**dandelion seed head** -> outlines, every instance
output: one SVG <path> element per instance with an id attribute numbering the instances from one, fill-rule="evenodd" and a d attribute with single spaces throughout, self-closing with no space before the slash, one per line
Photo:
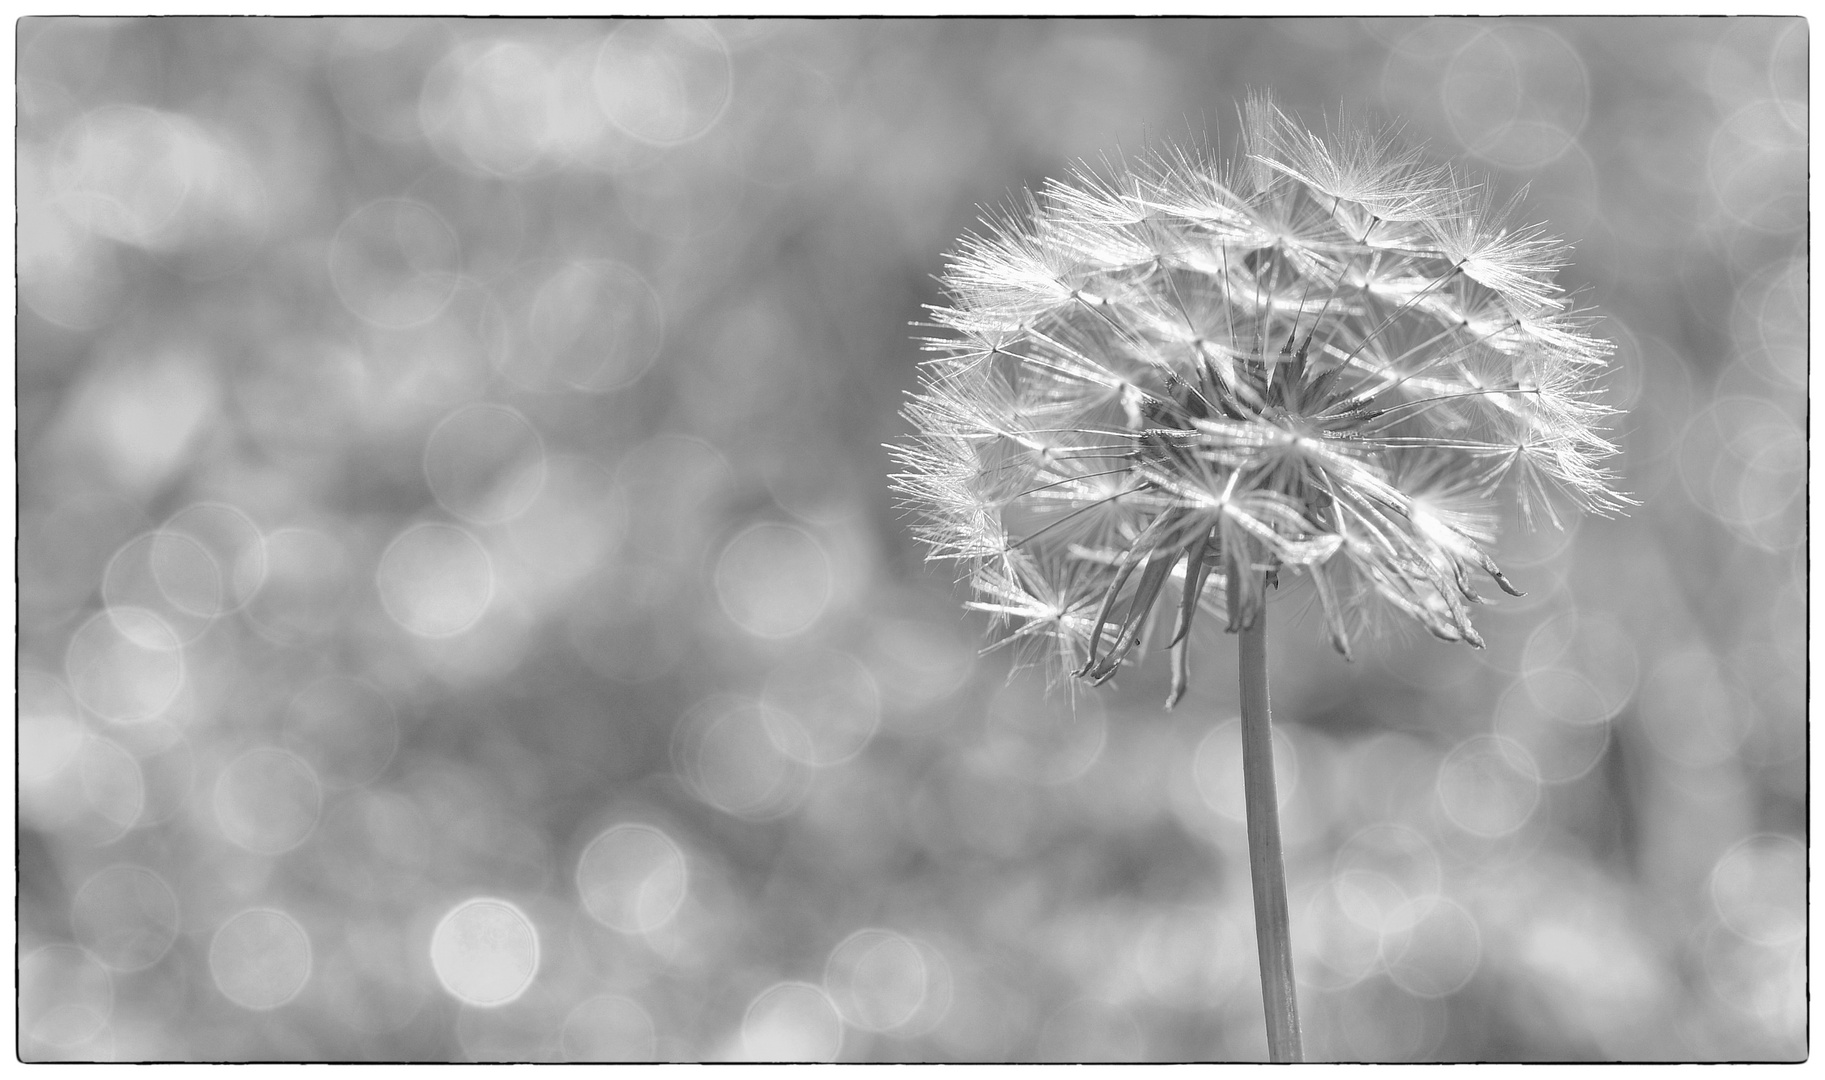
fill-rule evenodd
<path id="1" fill-rule="evenodd" d="M 1604 463 L 1617 452 L 1601 430 L 1611 413 L 1597 386 L 1611 351 L 1554 280 L 1566 251 L 1542 226 L 1519 224 L 1518 206 L 1404 144 L 1397 133 L 1346 121 L 1315 134 L 1260 95 L 1244 105 L 1240 153 L 1227 164 L 1205 148 L 1159 147 L 1132 159 L 1081 166 L 962 238 L 943 276 L 949 303 L 932 310 L 921 385 L 904 410 L 916 433 L 896 448 L 896 486 L 936 558 L 956 561 L 1004 644 L 1054 671 L 1100 684 L 1159 641 L 1174 651 L 1174 698 L 1183 691 L 1192 621 L 1208 611 L 1234 631 L 1253 624 L 1273 583 L 1292 574 L 1312 579 L 1333 645 L 1348 657 L 1351 638 L 1391 611 L 1445 640 L 1481 645 L 1469 617 L 1479 576 L 1518 593 L 1489 556 L 1500 504 L 1515 505 L 1526 523 L 1559 526 L 1569 513 L 1617 514 L 1631 504 Z"/>

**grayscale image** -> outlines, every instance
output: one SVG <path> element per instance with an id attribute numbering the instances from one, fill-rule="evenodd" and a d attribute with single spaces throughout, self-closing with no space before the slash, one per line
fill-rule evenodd
<path id="1" fill-rule="evenodd" d="M 24 1062 L 1802 1062 L 1807 1056 L 1808 23 L 1799 17 L 1254 19 L 44 18 L 16 21 L 17 516 L 16 1055 Z"/>

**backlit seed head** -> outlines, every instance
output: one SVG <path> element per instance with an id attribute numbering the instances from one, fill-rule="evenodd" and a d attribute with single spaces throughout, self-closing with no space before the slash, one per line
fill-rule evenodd
<path id="1" fill-rule="evenodd" d="M 1272 583 L 1289 574 L 1311 578 L 1336 649 L 1348 657 L 1352 632 L 1371 600 L 1408 616 L 1442 639 L 1482 645 L 1468 615 L 1477 576 L 1519 595 L 1489 556 L 1498 502 L 1512 498 L 1526 519 L 1558 525 L 1566 511 L 1614 514 L 1629 505 L 1603 463 L 1616 452 L 1598 427 L 1611 413 L 1596 388 L 1610 351 L 1554 280 L 1566 248 L 1450 167 L 1432 164 L 1389 134 L 1351 124 L 1321 136 L 1303 128 L 1262 96 L 1245 105 L 1241 151 L 1228 167 L 1203 150 L 1168 148 L 1057 181 L 960 241 L 944 276 L 949 305 L 933 309 L 923 383 L 904 411 L 917 433 L 896 448 L 896 485 L 936 558 L 954 559 L 1004 637 L 1063 671 L 1100 684 L 1154 636 L 1173 650 L 1173 702 L 1185 691 L 1190 628 L 1200 609 L 1214 609 L 1233 632 L 1254 623 Z"/>

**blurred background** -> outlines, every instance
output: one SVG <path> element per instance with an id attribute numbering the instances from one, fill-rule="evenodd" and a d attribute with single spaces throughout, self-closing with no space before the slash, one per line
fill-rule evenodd
<path id="1" fill-rule="evenodd" d="M 1299 595 L 1278 603 L 1271 663 L 1300 994 L 1310 1056 L 1346 1060 L 1797 1059 L 1805 1054 L 1807 25 L 1799 19 L 1620 20 L 906 21 L 24 20 L 18 24 L 19 1052 L 28 1059 L 743 1059 L 987 1061 L 1263 1059 L 1265 1051 L 1241 810 L 1233 641 L 1210 632 L 1188 701 L 1166 714 L 1163 657 L 1070 705 L 987 643 L 948 566 L 926 566 L 885 479 L 943 254 L 986 206 L 1095 156 L 1193 136 L 1226 147 L 1250 87 L 1316 126 L 1345 106 L 1401 121 L 1439 156 L 1469 162 L 1576 246 L 1564 280 L 1618 347 L 1609 388 L 1632 516 L 1504 537 L 1499 560 L 1527 594 L 1483 609 L 1484 653 L 1399 631 L 1341 661 Z"/>

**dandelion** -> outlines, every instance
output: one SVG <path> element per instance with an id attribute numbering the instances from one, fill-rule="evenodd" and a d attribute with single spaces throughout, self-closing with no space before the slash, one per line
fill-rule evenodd
<path id="1" fill-rule="evenodd" d="M 1310 578 L 1333 646 L 1343 655 L 1377 608 L 1410 618 L 1442 640 L 1482 646 L 1471 619 L 1480 578 L 1520 595 L 1489 554 L 1498 506 L 1512 500 L 1528 523 L 1559 525 L 1567 513 L 1616 514 L 1630 501 L 1614 489 L 1597 387 L 1609 350 L 1555 282 L 1566 248 L 1450 167 L 1429 163 L 1390 134 L 1353 126 L 1321 136 L 1303 128 L 1263 96 L 1245 105 L 1241 153 L 1226 165 L 1204 152 L 1169 148 L 1059 180 L 962 240 L 944 275 L 949 305 L 934 308 L 922 385 L 905 411 L 918 433 L 895 451 L 903 470 L 895 479 L 936 558 L 954 560 L 1007 643 L 1090 685 L 1109 681 L 1157 641 L 1171 654 L 1170 708 L 1187 691 L 1193 626 L 1201 614 L 1240 635 L 1246 767 L 1252 739 L 1260 762 L 1268 749 L 1264 635 L 1268 593 L 1286 578 Z M 1271 774 L 1248 792 L 1251 844 L 1261 888 L 1257 825 L 1279 876 Z M 1298 1052 L 1289 958 L 1285 958 L 1283 1005 L 1275 1054 Z"/>
<path id="2" fill-rule="evenodd" d="M 1539 228 L 1511 225 L 1514 209 L 1383 136 L 1352 129 L 1328 139 L 1305 131 L 1264 98 L 1247 106 L 1243 157 L 1229 168 L 1179 150 L 1057 183 L 963 241 L 944 278 L 954 306 L 936 308 L 925 383 L 906 411 L 919 434 L 896 451 L 905 471 L 896 478 L 936 556 L 959 560 L 983 607 L 1041 653 L 1082 659 L 1071 673 L 1100 683 L 1132 658 L 1156 610 L 1172 609 L 1173 703 L 1185 692 L 1190 621 L 1217 596 L 1229 631 L 1245 630 L 1259 618 L 1268 586 L 1287 574 L 1309 576 L 1316 588 L 1333 644 L 1345 656 L 1367 605 L 1385 603 L 1445 640 L 1481 644 L 1470 618 L 1477 576 L 1517 593 L 1488 555 L 1496 505 L 1512 496 L 1526 517 L 1558 525 L 1565 510 L 1611 514 L 1627 505 L 1602 462 L 1616 451 L 1597 427 L 1609 413 L 1594 388 L 1610 348 L 1569 305 L 1553 276 L 1565 249 Z M 1048 596 L 1077 606 L 1052 614 L 1032 593 L 1043 575 Z"/>

